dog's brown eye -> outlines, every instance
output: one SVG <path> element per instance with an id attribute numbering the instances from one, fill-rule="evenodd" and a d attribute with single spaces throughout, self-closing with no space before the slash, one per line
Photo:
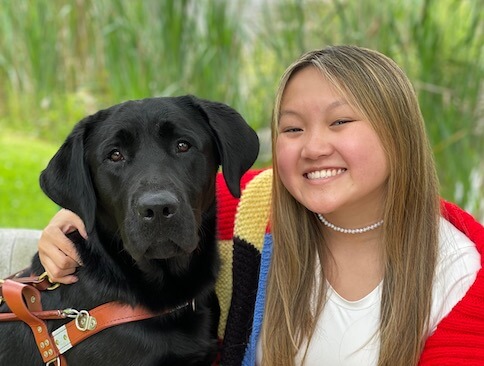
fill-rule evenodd
<path id="1" fill-rule="evenodd" d="M 122 155 L 120 151 L 116 150 L 113 150 L 110 154 L 109 159 L 114 162 L 116 162 L 124 160 L 124 156 Z"/>
<path id="2" fill-rule="evenodd" d="M 181 152 L 182 153 L 186 152 L 190 149 L 191 145 L 188 142 L 184 141 L 179 141 L 177 144 L 177 152 Z"/>

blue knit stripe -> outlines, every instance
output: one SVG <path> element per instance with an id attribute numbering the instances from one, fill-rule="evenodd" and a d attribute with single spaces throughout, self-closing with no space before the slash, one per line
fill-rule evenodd
<path id="1" fill-rule="evenodd" d="M 242 364 L 244 366 L 254 366 L 256 363 L 256 356 L 257 342 L 260 334 L 264 311 L 266 290 L 266 283 L 271 259 L 272 249 L 272 234 L 265 234 L 263 248 L 262 247 L 260 270 L 258 288 L 256 299 L 252 328 L 252 332 L 250 338 Z"/>

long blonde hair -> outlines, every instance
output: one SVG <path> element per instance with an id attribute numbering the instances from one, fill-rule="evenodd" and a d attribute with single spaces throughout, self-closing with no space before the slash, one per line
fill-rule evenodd
<path id="1" fill-rule="evenodd" d="M 389 171 L 384 208 L 382 239 L 384 246 L 384 278 L 382 292 L 380 325 L 379 329 L 380 349 L 378 365 L 405 366 L 417 364 L 428 330 L 428 322 L 431 305 L 431 293 L 437 254 L 439 205 L 438 182 L 431 149 L 414 89 L 404 73 L 393 60 L 375 51 L 355 46 L 332 46 L 304 54 L 286 70 L 281 79 L 273 110 L 272 133 L 274 172 L 271 226 L 273 237 L 273 254 L 268 278 L 265 311 L 261 337 L 264 365 L 294 365 L 294 358 L 304 341 L 311 338 L 317 318 L 324 307 L 326 293 L 324 269 L 318 274 L 322 280 L 316 298 L 316 311 L 311 311 L 310 304 L 313 298 L 315 264 L 318 259 L 323 267 L 326 262 L 327 254 L 319 223 L 313 214 L 293 198 L 281 182 L 277 168 L 275 148 L 280 107 L 286 84 L 295 73 L 308 66 L 314 67 L 358 110 L 369 120 L 381 140 L 388 161 Z"/>

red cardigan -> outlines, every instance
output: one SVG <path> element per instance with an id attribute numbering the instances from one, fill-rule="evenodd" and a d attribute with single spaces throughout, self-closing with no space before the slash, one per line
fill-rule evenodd
<path id="1" fill-rule="evenodd" d="M 478 272 L 474 283 L 463 298 L 439 324 L 436 330 L 427 340 L 418 365 L 436 365 L 443 366 L 448 365 L 456 366 L 460 365 L 471 366 L 484 365 L 484 272 L 483 268 L 484 260 L 484 227 L 470 215 L 454 204 L 442 201 L 442 215 L 474 242 L 481 256 L 481 268 Z"/>

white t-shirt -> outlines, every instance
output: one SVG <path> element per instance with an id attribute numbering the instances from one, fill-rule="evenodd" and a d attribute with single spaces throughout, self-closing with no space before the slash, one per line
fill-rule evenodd
<path id="1" fill-rule="evenodd" d="M 373 291 L 360 300 L 354 301 L 349 301 L 343 298 L 329 286 L 328 291 L 328 299 L 318 322 L 309 346 L 304 366 L 322 365 L 335 366 L 367 366 L 376 365 L 380 347 L 378 335 L 378 330 L 380 315 L 380 305 L 382 284 L 380 283 Z M 473 242 L 469 239 L 449 222 L 442 218 L 440 222 L 439 235 L 439 255 L 433 289 L 433 297 L 430 318 L 430 334 L 434 331 L 438 324 L 462 298 L 474 281 L 477 273 L 480 268 L 480 256 Z M 305 349 L 304 344 L 296 358 L 296 364 L 300 366 Z M 257 365 L 261 362 L 261 347 L 258 341 L 257 352 Z"/>

